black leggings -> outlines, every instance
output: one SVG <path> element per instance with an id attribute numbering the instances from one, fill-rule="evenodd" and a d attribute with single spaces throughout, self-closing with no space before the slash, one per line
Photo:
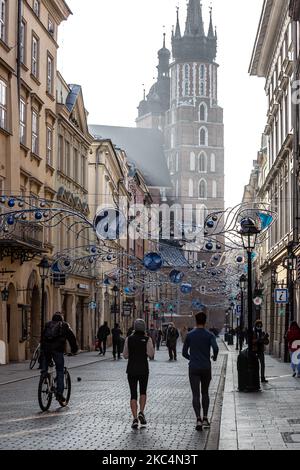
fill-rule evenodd
<path id="1" fill-rule="evenodd" d="M 128 380 L 130 388 L 131 394 L 131 400 L 137 400 L 138 398 L 138 384 L 139 382 L 140 391 L 140 395 L 145 395 L 147 394 L 147 390 L 149 375 L 136 376 L 132 376 L 128 375 Z"/>
<path id="2" fill-rule="evenodd" d="M 197 418 L 201 417 L 200 391 L 200 383 L 201 385 L 202 402 L 203 412 L 203 417 L 207 417 L 210 403 L 209 394 L 209 388 L 212 377 L 210 368 L 209 370 L 190 370 L 189 375 L 191 387 L 193 395 L 193 407 Z"/>

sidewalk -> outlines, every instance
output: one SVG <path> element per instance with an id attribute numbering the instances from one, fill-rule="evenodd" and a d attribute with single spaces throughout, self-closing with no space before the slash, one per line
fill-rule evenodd
<path id="1" fill-rule="evenodd" d="M 21 363 L 13 363 L 6 365 L 0 366 L 0 386 L 21 381 L 30 379 L 35 377 L 39 377 L 40 373 L 36 366 L 32 371 L 29 367 L 30 361 L 26 361 Z M 99 352 L 95 351 L 91 352 L 83 352 L 71 357 L 65 356 L 65 363 L 69 369 L 73 369 L 82 366 L 99 362 L 112 358 L 112 351 L 109 347 L 105 357 L 99 356 Z"/>
<path id="2" fill-rule="evenodd" d="M 262 393 L 238 393 L 237 358 L 238 353 L 234 347 L 229 346 L 228 363 L 224 393 L 219 450 L 226 450 L 300 450 L 300 379 L 293 379 L 290 365 L 282 363 L 270 356 L 266 355 L 266 377 L 269 383 L 262 386 Z"/>

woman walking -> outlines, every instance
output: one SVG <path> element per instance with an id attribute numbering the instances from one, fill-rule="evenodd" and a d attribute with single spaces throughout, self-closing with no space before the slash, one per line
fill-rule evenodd
<path id="1" fill-rule="evenodd" d="M 293 321 L 291 324 L 289 329 L 286 335 L 286 337 L 288 344 L 291 360 L 291 365 L 293 372 L 293 377 L 297 377 L 300 378 L 300 357 L 295 361 L 295 354 L 298 350 L 300 356 L 300 328 L 297 322 Z"/>
<path id="2" fill-rule="evenodd" d="M 147 390 L 149 375 L 149 367 L 148 358 L 153 359 L 155 354 L 155 353 L 152 341 L 146 334 L 146 325 L 143 319 L 139 319 L 135 321 L 133 336 L 132 335 L 126 339 L 124 349 L 123 355 L 125 359 L 128 359 L 127 374 L 131 393 L 131 402 L 130 404 L 133 417 L 132 429 L 138 429 L 139 423 L 143 426 L 146 426 L 147 422 L 144 414 L 147 398 Z M 140 410 L 138 414 L 138 384 L 140 391 Z"/>

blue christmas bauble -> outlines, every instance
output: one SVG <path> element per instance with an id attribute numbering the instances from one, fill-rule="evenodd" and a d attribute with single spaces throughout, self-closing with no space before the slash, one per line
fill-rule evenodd
<path id="1" fill-rule="evenodd" d="M 143 264 L 146 269 L 150 271 L 155 272 L 161 269 L 163 265 L 163 260 L 162 256 L 158 253 L 149 253 L 144 257 Z"/>

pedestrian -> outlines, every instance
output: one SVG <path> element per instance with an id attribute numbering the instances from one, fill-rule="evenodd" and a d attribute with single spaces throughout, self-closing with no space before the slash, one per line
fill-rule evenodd
<path id="1" fill-rule="evenodd" d="M 169 354 L 169 361 L 177 361 L 177 341 L 179 337 L 179 333 L 177 329 L 175 327 L 174 323 L 170 323 L 166 334 L 166 344 L 168 348 Z"/>
<path id="2" fill-rule="evenodd" d="M 126 337 L 127 336 L 128 337 L 132 335 L 134 331 L 134 324 L 128 329 Z"/>
<path id="3" fill-rule="evenodd" d="M 211 355 L 211 348 L 213 351 L 213 360 L 216 361 L 218 356 L 219 350 L 215 335 L 206 329 L 207 315 L 203 312 L 196 314 L 196 328 L 188 334 L 183 347 L 183 357 L 189 360 L 189 376 L 193 397 L 193 406 L 196 416 L 197 421 L 196 428 L 197 431 L 202 431 L 203 427 L 210 428 L 210 423 L 208 418 L 208 414 L 210 402 L 209 395 L 209 388 L 212 378 Z M 201 416 L 200 389 L 201 384 L 202 405 L 203 411 L 203 420 Z"/>
<path id="4" fill-rule="evenodd" d="M 148 335 L 151 339 L 153 344 L 154 349 L 156 347 L 158 332 L 156 328 L 155 328 L 153 324 L 151 324 L 148 334 Z"/>
<path id="5" fill-rule="evenodd" d="M 101 326 L 100 327 L 97 334 L 97 337 L 99 341 L 99 351 L 100 349 L 99 355 L 101 355 L 105 356 L 106 352 L 107 340 L 108 337 L 111 333 L 110 329 L 108 326 L 108 322 L 105 321 L 103 325 Z"/>
<path id="6" fill-rule="evenodd" d="M 186 337 L 188 333 L 187 327 L 185 325 L 181 331 L 181 337 L 183 344 L 185 341 Z"/>
<path id="7" fill-rule="evenodd" d="M 41 343 L 41 351 L 42 355 L 41 368 L 41 374 L 47 374 L 49 366 L 53 360 L 55 364 L 56 368 L 57 385 L 56 386 L 56 399 L 62 407 L 66 406 L 66 399 L 63 394 L 64 392 L 64 354 L 66 343 L 67 341 L 70 345 L 72 354 L 76 354 L 78 350 L 78 345 L 75 336 L 68 323 L 64 322 L 63 316 L 58 311 L 53 317 L 51 321 L 46 324 L 42 334 Z"/>
<path id="8" fill-rule="evenodd" d="M 256 353 L 260 363 L 261 371 L 261 382 L 264 383 L 268 383 L 265 376 L 265 346 L 269 344 L 269 335 L 265 332 L 263 330 L 263 324 L 261 320 L 257 320 L 255 323 L 253 334 L 253 352 L 255 352 Z"/>
<path id="9" fill-rule="evenodd" d="M 297 322 L 293 321 L 291 324 L 289 329 L 285 337 L 287 341 L 291 359 L 291 365 L 293 372 L 293 377 L 297 377 L 300 378 L 300 358 L 297 358 L 297 362 L 295 362 L 295 353 L 298 351 L 300 354 L 300 328 Z"/>
<path id="10" fill-rule="evenodd" d="M 131 399 L 130 404 L 133 417 L 132 429 L 138 429 L 140 423 L 142 427 L 148 425 L 144 413 L 147 400 L 147 389 L 149 377 L 149 367 L 148 358 L 153 359 L 155 354 L 155 352 L 151 338 L 146 335 L 146 326 L 145 321 L 141 319 L 136 319 L 134 327 L 134 334 L 126 338 L 124 349 L 124 358 L 128 360 L 127 372 L 129 385 L 131 394 Z M 140 391 L 140 410 L 138 414 L 138 384 Z"/>
<path id="11" fill-rule="evenodd" d="M 156 347 L 157 351 L 161 350 L 160 349 L 161 344 L 162 340 L 163 334 L 161 329 L 158 330 L 157 338 Z"/>
<path id="12" fill-rule="evenodd" d="M 113 351 L 113 356 L 114 360 L 116 360 L 117 355 L 119 360 L 121 359 L 122 343 L 122 334 L 123 334 L 119 326 L 120 325 L 116 323 L 114 328 L 112 330 Z"/>

